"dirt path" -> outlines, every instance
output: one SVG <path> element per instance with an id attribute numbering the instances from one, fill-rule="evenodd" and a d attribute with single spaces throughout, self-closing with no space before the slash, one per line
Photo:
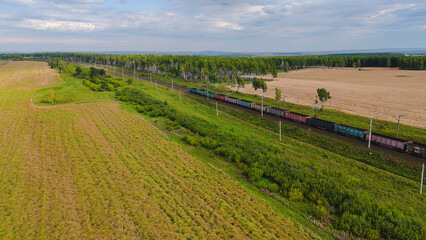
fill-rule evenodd
<path id="1" fill-rule="evenodd" d="M 402 120 L 402 124 L 426 128 L 426 71 L 414 71 L 393 69 L 375 68 L 365 68 L 360 71 L 349 68 L 344 69 L 308 69 L 293 71 L 286 73 L 279 73 L 278 77 L 271 82 L 267 82 L 268 86 L 268 90 L 265 95 L 274 99 L 276 87 L 282 89 L 283 95 L 287 95 L 286 100 L 293 103 L 304 105 L 311 105 L 317 88 L 326 88 L 331 94 L 332 98 L 327 102 L 326 107 L 340 110 L 348 113 L 391 121 L 397 121 L 391 116 L 401 114 L 405 115 Z M 240 91 L 247 93 L 256 93 L 250 84 Z"/>

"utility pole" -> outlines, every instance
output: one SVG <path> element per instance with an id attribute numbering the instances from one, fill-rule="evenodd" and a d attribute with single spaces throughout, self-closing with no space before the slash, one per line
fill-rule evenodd
<path id="1" fill-rule="evenodd" d="M 279 121 L 279 129 L 280 139 L 280 143 L 282 140 L 282 134 L 281 121 Z"/>
<path id="2" fill-rule="evenodd" d="M 420 190 L 420 194 L 422 194 L 423 179 L 424 173 L 424 163 L 422 163 L 422 170 L 421 181 Z"/>
<path id="3" fill-rule="evenodd" d="M 372 147 L 371 146 L 371 139 L 372 125 L 372 118 L 370 118 L 370 124 L 369 135 L 368 148 Z"/>
<path id="4" fill-rule="evenodd" d="M 136 73 L 135 62 L 133 60 L 134 70 L 134 80 L 136 77 Z"/>
<path id="5" fill-rule="evenodd" d="M 263 116 L 263 100 L 264 92 L 262 88 L 262 101 L 261 112 L 261 116 Z"/>
<path id="6" fill-rule="evenodd" d="M 208 88 L 208 80 L 207 82 L 207 92 L 206 97 L 207 95 L 207 101 L 209 99 Z"/>
<path id="7" fill-rule="evenodd" d="M 173 77 L 172 80 L 172 91 L 174 88 L 173 81 Z"/>
<path id="8" fill-rule="evenodd" d="M 398 115 L 398 117 L 397 117 L 393 115 L 394 118 L 398 121 L 397 125 L 396 138 L 398 138 L 399 129 L 400 123 L 401 118 L 405 116 L 406 115 Z"/>
<path id="9" fill-rule="evenodd" d="M 181 91 L 179 89 L 179 97 L 181 103 Z"/>
<path id="10" fill-rule="evenodd" d="M 124 75 L 123 68 L 123 64 L 122 66 L 122 78 L 124 81 Z"/>

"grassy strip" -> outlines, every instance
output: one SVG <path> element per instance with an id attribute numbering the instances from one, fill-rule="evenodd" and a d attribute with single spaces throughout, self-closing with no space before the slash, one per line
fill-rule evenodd
<path id="1" fill-rule="evenodd" d="M 407 186 L 404 180 L 350 161 L 326 151 L 310 147 L 299 142 L 286 139 L 286 144 L 282 145 L 272 141 L 264 139 L 263 135 L 271 135 L 261 129 L 228 119 L 220 121 L 214 114 L 214 108 L 208 110 L 196 103 L 186 101 L 180 105 L 175 103 L 171 110 L 166 103 L 154 99 L 173 100 L 173 91 L 157 91 L 145 87 L 133 89 L 121 96 L 122 100 L 138 103 L 138 110 L 153 116 L 167 116 L 170 121 L 170 131 L 183 126 L 195 134 L 185 134 L 183 139 L 192 145 L 204 147 L 234 163 L 256 184 L 266 186 L 272 191 L 277 191 L 294 201 L 303 200 L 309 204 L 304 209 L 324 221 L 330 221 L 334 227 L 351 232 L 359 236 L 370 238 L 374 238 L 379 236 L 397 238 L 421 238 L 424 234 L 424 227 L 421 223 L 423 219 L 415 213 L 402 210 L 408 206 L 393 200 L 398 194 L 379 198 L 377 190 L 378 186 L 393 189 L 399 189 L 398 185 Z M 391 217 L 384 219 L 380 216 L 388 216 L 389 211 L 398 218 Z M 400 228 L 406 229 L 400 232 L 395 230 Z M 390 224 L 399 228 L 389 228 Z M 345 164 L 338 164 L 343 160 Z M 267 179 L 266 183 L 261 179 Z M 410 222 L 410 226 L 405 225 Z"/>
<path id="2" fill-rule="evenodd" d="M 353 114 L 345 113 L 339 110 L 329 109 L 325 109 L 319 113 L 319 118 L 325 120 L 348 125 L 364 129 L 369 129 L 369 118 Z M 426 144 L 426 129 L 400 124 L 399 138 L 420 142 Z M 397 127 L 397 123 L 376 119 L 373 122 L 373 131 L 382 134 L 389 136 L 395 136 Z M 286 102 L 286 109 L 292 111 L 308 115 L 312 115 L 312 110 L 310 106 L 300 105 Z M 261 103 L 261 97 L 257 95 L 238 92 L 231 95 L 234 97 L 239 98 L 254 102 Z M 167 75 L 153 74 L 149 75 L 143 72 L 137 72 L 138 75 L 146 77 L 151 76 L 151 77 L 160 81 L 171 83 L 171 76 Z M 185 87 L 200 87 L 201 85 L 194 82 L 186 81 L 179 79 L 173 79 L 174 84 Z M 267 105 L 276 107 L 277 103 L 275 99 L 264 97 L 264 104 Z M 216 88 L 213 84 L 209 87 L 212 91 L 225 94 L 226 91 L 222 87 Z M 133 73 L 132 71 L 125 69 L 123 70 L 129 73 Z M 116 69 L 122 71 L 118 68 L 114 68 Z"/>
<path id="3" fill-rule="evenodd" d="M 364 129 L 369 129 L 369 118 L 361 116 L 345 113 L 339 110 L 329 109 L 325 109 L 319 113 L 319 118 L 325 120 L 348 125 Z M 412 140 L 419 142 L 426 143 L 426 129 L 400 124 L 399 138 L 403 139 Z M 373 131 L 382 134 L 389 136 L 395 136 L 396 131 L 397 127 L 397 123 L 382 120 L 374 119 L 373 122 Z M 289 103 L 287 101 L 286 105 L 286 109 L 292 111 L 308 115 L 312 115 L 312 111 L 310 106 L 306 106 Z M 235 93 L 232 97 L 241 98 L 255 102 L 261 102 L 261 97 L 257 95 L 241 93 Z M 264 98 L 264 105 L 277 106 L 277 103 L 275 99 L 268 98 Z"/>
<path id="4" fill-rule="evenodd" d="M 309 133 L 296 127 L 291 126 L 284 124 L 282 128 L 283 135 L 289 137 L 305 142 L 341 155 L 367 164 L 404 177 L 412 180 L 417 181 L 420 175 L 420 171 L 419 164 L 401 159 L 397 159 L 369 149 L 362 148 L 344 141 L 323 134 L 315 133 Z M 242 111 L 237 110 L 233 108 L 227 108 L 221 106 L 221 110 L 241 119 L 278 133 L 277 123 L 270 119 L 261 117 L 257 115 L 249 115 Z M 171 79 L 163 76 L 154 76 L 154 78 L 161 78 L 158 80 L 167 82 Z M 200 99 L 194 99 L 201 104 L 205 104 L 206 102 Z M 253 95 L 254 99 L 258 97 L 257 95 Z M 189 87 L 187 83 L 184 87 Z M 239 94 L 233 94 L 234 97 Z M 182 83 L 179 80 L 178 83 Z"/>
<path id="5" fill-rule="evenodd" d="M 38 105 L 53 105 L 45 101 L 45 96 L 50 90 L 54 90 L 57 100 L 54 104 L 77 103 L 83 103 L 97 101 L 110 101 L 114 100 L 114 93 L 106 91 L 104 92 L 96 92 L 91 91 L 87 86 L 82 85 L 82 79 L 77 78 L 73 77 L 68 74 L 61 74 L 61 78 L 64 82 L 64 84 L 48 88 L 41 89 L 37 91 L 34 97 L 34 102 Z"/>

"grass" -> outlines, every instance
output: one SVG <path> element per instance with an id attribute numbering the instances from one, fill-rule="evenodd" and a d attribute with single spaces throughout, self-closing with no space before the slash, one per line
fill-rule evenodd
<path id="1" fill-rule="evenodd" d="M 75 103 L 84 103 L 98 101 L 113 101 L 115 95 L 111 92 L 94 92 L 89 89 L 81 84 L 82 80 L 73 77 L 66 74 L 61 74 L 60 78 L 62 79 L 64 83 L 60 85 L 55 86 L 48 88 L 38 89 L 34 97 L 34 102 L 41 106 L 52 105 L 48 103 L 43 102 L 44 96 L 49 89 L 53 89 L 57 97 L 56 104 Z"/>
<path id="2" fill-rule="evenodd" d="M 231 176 L 198 159 L 205 153 L 188 154 L 179 144 L 162 135 L 146 121 L 135 114 L 129 113 L 130 109 L 113 102 L 110 93 L 89 92 L 83 89 L 80 80 L 65 77 L 62 86 L 54 76 L 43 87 L 53 88 L 63 101 L 59 104 L 49 106 L 29 104 L 31 97 L 36 104 L 47 89 L 42 90 L 36 78 L 30 78 L 46 64 L 30 62 L 7 64 L 7 71 L 0 70 L 0 154 L 0 238 L 7 239 L 191 239 L 306 239 L 311 238 L 300 226 L 296 226 L 284 213 L 277 210 L 277 206 L 254 195 Z"/>
<path id="3" fill-rule="evenodd" d="M 329 109 L 325 108 L 323 111 L 318 114 L 318 118 L 330 121 L 348 125 L 368 130 L 369 128 L 369 118 L 356 115 L 349 114 L 338 110 Z M 414 127 L 402 124 L 401 123 L 399 133 L 399 138 L 417 141 L 417 142 L 426 143 L 426 129 Z M 397 127 L 397 123 L 381 120 L 373 119 L 373 131 L 382 134 L 389 136 L 395 136 L 396 131 Z M 306 106 L 294 104 L 286 102 L 286 109 L 292 111 L 300 113 L 307 115 L 312 115 L 312 111 L 310 106 Z M 261 97 L 256 95 L 240 93 L 232 94 L 233 97 L 246 99 L 255 102 L 261 102 Z M 268 98 L 264 98 L 264 105 L 277 106 L 277 103 L 275 99 Z"/>
<path id="4" fill-rule="evenodd" d="M 407 75 L 395 75 L 395 77 L 402 77 L 400 78 L 407 77 L 411 77 Z"/>
<path id="5" fill-rule="evenodd" d="M 284 148 L 286 153 L 283 157 L 287 163 L 292 165 L 304 171 L 309 171 L 320 172 L 326 175 L 329 181 L 335 182 L 339 182 L 347 189 L 369 197 L 374 202 L 384 206 L 392 207 L 415 219 L 420 222 L 425 222 L 424 196 L 418 194 L 418 182 L 399 176 L 334 153 L 335 152 L 322 149 L 312 144 L 308 144 L 292 138 L 288 135 L 283 137 L 283 143 L 279 143 L 277 133 L 273 131 L 269 131 L 252 123 L 242 121 L 234 116 L 221 111 L 220 116 L 216 117 L 214 105 L 198 98 L 184 95 L 182 102 L 179 102 L 178 92 L 160 87 L 158 91 L 155 90 L 155 85 L 148 83 L 138 87 L 153 98 L 162 101 L 167 101 L 173 108 L 190 116 L 196 116 L 207 121 L 216 126 L 220 126 L 220 131 L 228 132 L 230 134 L 249 139 L 255 139 L 266 144 L 279 144 Z M 293 202 L 292 205 L 296 210 L 304 214 L 310 214 L 310 207 L 306 204 Z M 254 182 L 255 185 L 262 186 L 262 182 Z M 179 135 L 179 131 L 173 134 Z M 227 107 L 222 106 L 222 110 Z M 161 122 L 161 118 L 156 120 Z"/>
<path id="6" fill-rule="evenodd" d="M 326 108 L 318 114 L 318 118 L 352 126 L 368 130 L 369 128 L 369 118 L 353 114 L 345 113 L 339 110 L 329 109 Z M 426 129 L 400 124 L 399 138 L 409 140 L 411 140 L 426 144 Z M 373 119 L 373 130 L 374 132 L 394 137 L 396 133 L 397 123 L 377 119 Z M 310 106 L 300 105 L 286 102 L 286 109 L 292 111 L 308 115 L 312 115 L 312 111 Z M 232 96 L 238 98 L 260 103 L 261 101 L 261 97 L 254 94 L 247 94 L 239 92 L 240 93 L 233 93 Z M 186 87 L 193 87 L 200 88 L 200 85 L 179 79 L 174 79 L 174 84 Z M 165 76 L 154 74 L 151 77 L 160 81 L 172 83 L 171 82 L 170 76 Z M 264 97 L 264 104 L 276 107 L 277 103 L 275 99 Z M 213 85 L 208 88 L 215 92 L 225 93 L 224 87 L 216 88 Z M 148 75 L 142 72 L 138 72 L 139 76 L 147 77 Z M 396 77 L 410 77 L 403 75 L 399 75 Z M 130 73 L 134 73 L 131 70 L 126 70 Z M 117 68 L 116 69 L 121 71 L 121 69 Z M 282 108 L 282 102 L 280 107 Z"/>

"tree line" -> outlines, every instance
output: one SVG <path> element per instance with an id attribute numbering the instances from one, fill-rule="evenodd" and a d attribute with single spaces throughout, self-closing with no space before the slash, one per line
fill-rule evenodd
<path id="1" fill-rule="evenodd" d="M 288 71 L 296 69 L 310 68 L 314 67 L 321 68 L 332 68 L 351 67 L 355 68 L 368 67 L 398 67 L 401 69 L 422 70 L 426 70 L 426 56 L 382 55 L 348 55 L 326 56 L 280 56 L 258 57 L 230 57 L 208 56 L 170 55 L 127 55 L 105 54 L 81 53 L 36 53 L 32 54 L 10 54 L 0 55 L 0 59 L 11 60 L 22 60 L 26 58 L 45 60 L 60 58 L 68 62 L 101 64 L 114 66 L 118 68 L 135 69 L 133 70 L 154 74 L 167 74 L 185 80 L 208 81 L 214 83 L 226 82 L 227 83 L 233 82 L 237 83 L 239 76 L 244 76 L 250 78 L 256 76 L 269 74 L 275 77 L 278 71 Z"/>

